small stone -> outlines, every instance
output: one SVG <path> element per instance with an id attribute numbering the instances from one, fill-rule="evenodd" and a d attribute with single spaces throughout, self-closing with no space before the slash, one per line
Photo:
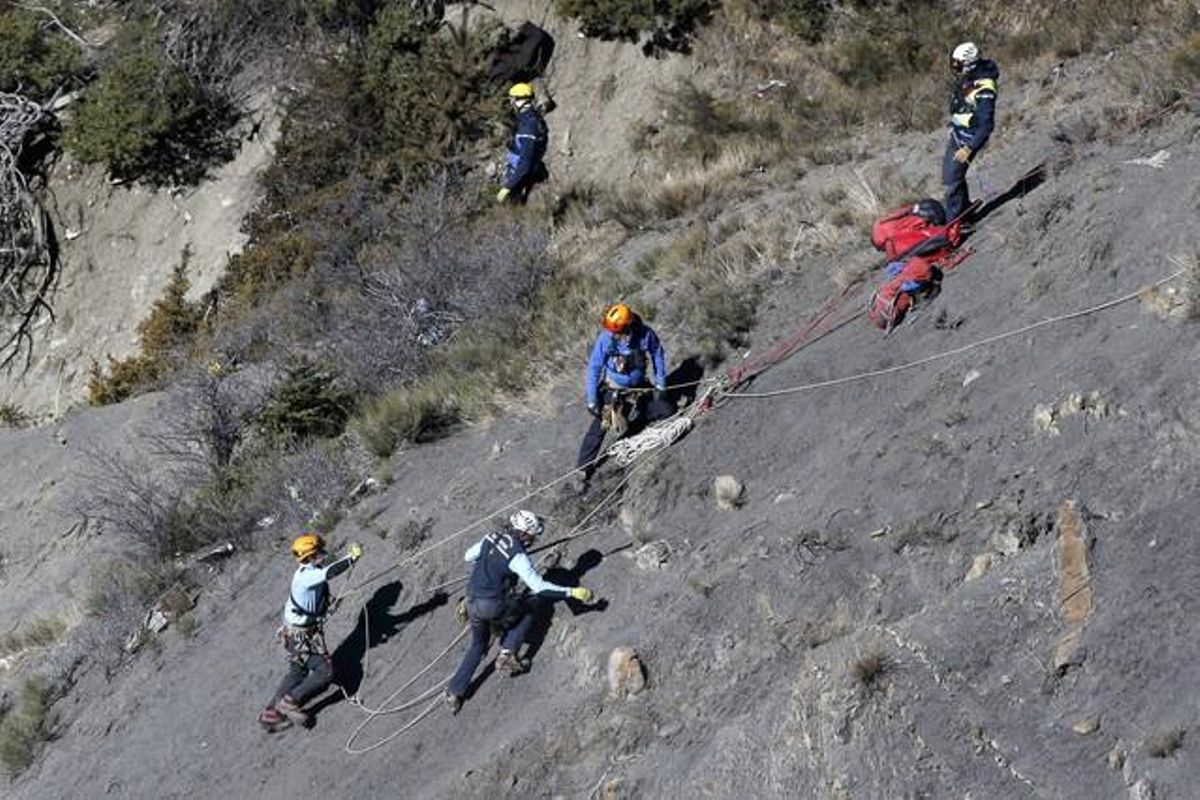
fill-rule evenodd
<path id="1" fill-rule="evenodd" d="M 1139 780 L 1129 788 L 1129 800 L 1154 800 L 1155 794 L 1153 785 L 1147 778 Z"/>
<path id="2" fill-rule="evenodd" d="M 890 526 L 884 526 L 870 532 L 869 536 L 872 538 L 879 538 L 887 534 Z"/>
<path id="3" fill-rule="evenodd" d="M 793 501 L 797 496 L 791 492 L 782 492 L 773 499 L 773 504 L 778 504 Z"/>
<path id="4" fill-rule="evenodd" d="M 1114 746 L 1107 756 L 1107 763 L 1109 767 L 1115 771 L 1120 771 L 1124 765 L 1125 759 L 1125 755 L 1119 746 Z"/>
<path id="5" fill-rule="evenodd" d="M 744 484 L 731 475 L 721 475 L 714 480 L 714 487 L 718 507 L 723 510 L 732 510 L 738 508 L 742 503 L 744 492 Z"/>
<path id="6" fill-rule="evenodd" d="M 667 739 L 679 733 L 683 728 L 683 724 L 678 722 L 674 722 L 662 726 L 658 729 L 657 734 L 660 738 Z"/>
<path id="7" fill-rule="evenodd" d="M 1098 717 L 1089 717 L 1078 721 L 1072 726 L 1072 730 L 1077 734 L 1083 736 L 1089 735 L 1096 732 L 1100 726 L 1100 721 Z"/>
<path id="8" fill-rule="evenodd" d="M 962 382 L 964 388 L 968 386 L 980 377 L 981 377 L 982 373 L 972 368 L 965 376 Z"/>
<path id="9" fill-rule="evenodd" d="M 1054 668 L 1060 675 L 1072 667 L 1081 665 L 1086 657 L 1086 649 L 1081 646 L 1081 629 L 1075 629 L 1060 638 L 1053 649 L 1052 663 Z"/>
<path id="10" fill-rule="evenodd" d="M 980 501 L 975 504 L 975 510 L 983 510 L 988 508 L 993 505 L 993 500 L 983 500 L 985 501 Z"/>
<path id="11" fill-rule="evenodd" d="M 645 689 L 647 683 L 645 670 L 637 654 L 631 647 L 622 646 L 616 648 L 611 652 L 608 660 L 607 671 L 610 692 L 614 697 L 625 698 L 638 693 Z"/>
<path id="12" fill-rule="evenodd" d="M 984 553 L 975 556 L 971 566 L 963 580 L 968 582 L 980 578 L 989 571 L 993 563 L 993 557 L 991 553 Z"/>
<path id="13" fill-rule="evenodd" d="M 655 541 L 644 545 L 635 552 L 635 562 L 638 568 L 649 571 L 661 569 L 667 562 L 670 556 L 670 546 L 664 541 Z"/>
<path id="14" fill-rule="evenodd" d="M 1039 404 L 1034 407 L 1033 420 L 1035 430 L 1054 436 L 1061 434 L 1056 425 L 1055 415 L 1055 411 L 1051 406 L 1043 404 Z"/>

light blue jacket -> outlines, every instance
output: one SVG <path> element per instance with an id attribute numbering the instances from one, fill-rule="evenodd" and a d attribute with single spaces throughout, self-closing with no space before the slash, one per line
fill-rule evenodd
<path id="1" fill-rule="evenodd" d="M 592 349 L 587 371 L 586 400 L 589 407 L 599 407 L 601 403 L 601 390 L 606 380 L 621 388 L 633 388 L 647 384 L 646 371 L 647 356 L 653 361 L 654 383 L 655 389 L 666 390 L 666 359 L 665 352 L 657 335 L 651 327 L 638 320 L 634 323 L 632 335 L 617 336 L 606 330 L 601 332 Z"/>

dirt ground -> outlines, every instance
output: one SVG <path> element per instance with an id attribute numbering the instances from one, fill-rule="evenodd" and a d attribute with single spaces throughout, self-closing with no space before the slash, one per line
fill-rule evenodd
<path id="1" fill-rule="evenodd" d="M 567 543 L 551 578 L 591 586 L 602 603 L 554 607 L 529 674 L 513 679 L 484 673 L 459 716 L 440 709 L 369 754 L 350 755 L 342 748 L 363 719 L 361 709 L 331 693 L 313 728 L 266 736 L 253 721 L 284 669 L 272 639 L 291 566 L 281 547 L 237 558 L 209 575 L 190 636 L 170 628 L 119 675 L 88 671 L 55 710 L 57 738 L 12 789 L 13 797 L 624 797 L 1001 798 L 1190 797 L 1200 768 L 1200 751 L 1185 734 L 1182 748 L 1165 755 L 1154 738 L 1197 726 L 1200 647 L 1189 625 L 1200 608 L 1200 553 L 1193 544 L 1200 421 L 1195 323 L 1158 314 L 1188 290 L 1179 278 L 1164 291 L 874 378 L 768 398 L 732 397 L 701 418 L 691 435 L 633 471 L 619 500 L 586 535 Z M 971 239 L 974 254 L 948 277 L 940 297 L 886 339 L 860 319 L 833 332 L 758 379 L 747 391 L 763 393 L 903 365 L 1134 292 L 1195 258 L 1200 122 L 1182 111 L 1155 125 L 1102 139 L 1072 138 L 1054 115 L 1000 134 L 972 173 L 974 191 L 1002 188 L 1044 157 L 1052 162 L 1048 181 L 993 211 Z M 392 457 L 387 490 L 360 503 L 333 535 L 336 543 L 362 539 L 368 556 L 347 583 L 363 587 L 328 626 L 346 684 L 373 708 L 433 660 L 459 631 L 451 613 L 456 587 L 432 588 L 463 575 L 461 553 L 481 531 L 474 529 L 364 586 L 363 578 L 437 542 L 569 470 L 586 422 L 572 375 L 551 393 L 550 413 L 520 412 Z M 750 354 L 798 327 L 830 292 L 828 258 L 780 264 L 761 308 Z M 549 517 L 551 542 L 621 481 L 610 466 L 582 499 L 555 490 L 522 503 Z M 613 647 L 633 646 L 647 669 L 647 689 L 628 698 L 610 697 L 605 669 Z M 937 165 L 941 134 L 893 140 L 871 163 Z M 1082 537 L 1091 602 L 1064 614 L 1062 588 L 1084 568 L 1063 530 Z M 378 717 L 352 744 L 370 746 L 413 719 L 418 708 Z M 747 486 L 740 509 L 718 511 L 712 486 L 719 474 L 733 474 Z M 453 669 L 461 644 L 391 703 L 410 700 Z M 800 183 L 776 196 L 780 208 L 816 187 Z M 845 300 L 838 319 L 866 305 L 865 287 Z M 1165 149 L 1166 169 L 1139 161 Z M 354 613 L 366 601 L 369 637 Z"/>

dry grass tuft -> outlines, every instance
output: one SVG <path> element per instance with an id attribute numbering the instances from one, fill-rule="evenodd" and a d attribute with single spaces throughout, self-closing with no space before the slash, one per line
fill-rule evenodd
<path id="1" fill-rule="evenodd" d="M 851 664 L 851 674 L 857 683 L 868 689 L 876 688 L 880 680 L 888 671 L 890 667 L 890 659 L 882 651 L 871 651 L 855 659 Z"/>

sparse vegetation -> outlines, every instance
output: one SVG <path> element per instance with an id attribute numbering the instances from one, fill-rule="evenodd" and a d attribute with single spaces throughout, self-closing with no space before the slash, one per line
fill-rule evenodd
<path id="1" fill-rule="evenodd" d="M 25 427 L 30 424 L 31 420 L 22 407 L 15 403 L 9 401 L 0 404 L 0 424 L 12 428 L 20 428 Z"/>
<path id="2" fill-rule="evenodd" d="M 89 381 L 89 402 L 93 405 L 105 405 L 117 402 L 144 391 L 154 388 L 184 356 L 203 319 L 203 313 L 200 307 L 186 299 L 189 283 L 186 272 L 190 253 L 185 249 L 180 263 L 175 269 L 162 298 L 155 302 L 150 314 L 137 328 L 140 339 L 140 352 L 120 361 L 110 358 L 107 373 L 93 361 Z"/>
<path id="3" fill-rule="evenodd" d="M 875 689 L 878 685 L 880 680 L 888 671 L 890 667 L 890 661 L 886 654 L 880 651 L 871 651 L 860 656 L 851 663 L 851 675 L 858 684 L 869 690 Z"/>
<path id="4" fill-rule="evenodd" d="M 0 760 L 11 777 L 21 773 L 33 762 L 44 743 L 50 739 L 49 711 L 52 700 L 50 687 L 44 679 L 33 677 L 25 680 L 21 687 L 17 701 L 0 719 Z"/>
<path id="5" fill-rule="evenodd" d="M 55 644 L 67 629 L 67 621 L 60 616 L 38 618 L 19 631 L 0 636 L 0 656 L 7 655 L 31 648 L 46 647 Z"/>
<path id="6" fill-rule="evenodd" d="M 719 0 L 556 0 L 556 9 L 561 16 L 578 19 L 584 35 L 605 39 L 619 39 L 636 42 L 645 37 L 643 49 L 647 54 L 656 54 L 666 51 L 687 51 L 696 30 L 710 21 L 720 5 Z"/>
<path id="7" fill-rule="evenodd" d="M 34 11 L 7 4 L 0 8 L 0 92 L 16 92 L 40 98 L 67 84 L 81 69 L 82 61 L 78 47 L 64 36 L 43 26 L 43 18 Z"/>

